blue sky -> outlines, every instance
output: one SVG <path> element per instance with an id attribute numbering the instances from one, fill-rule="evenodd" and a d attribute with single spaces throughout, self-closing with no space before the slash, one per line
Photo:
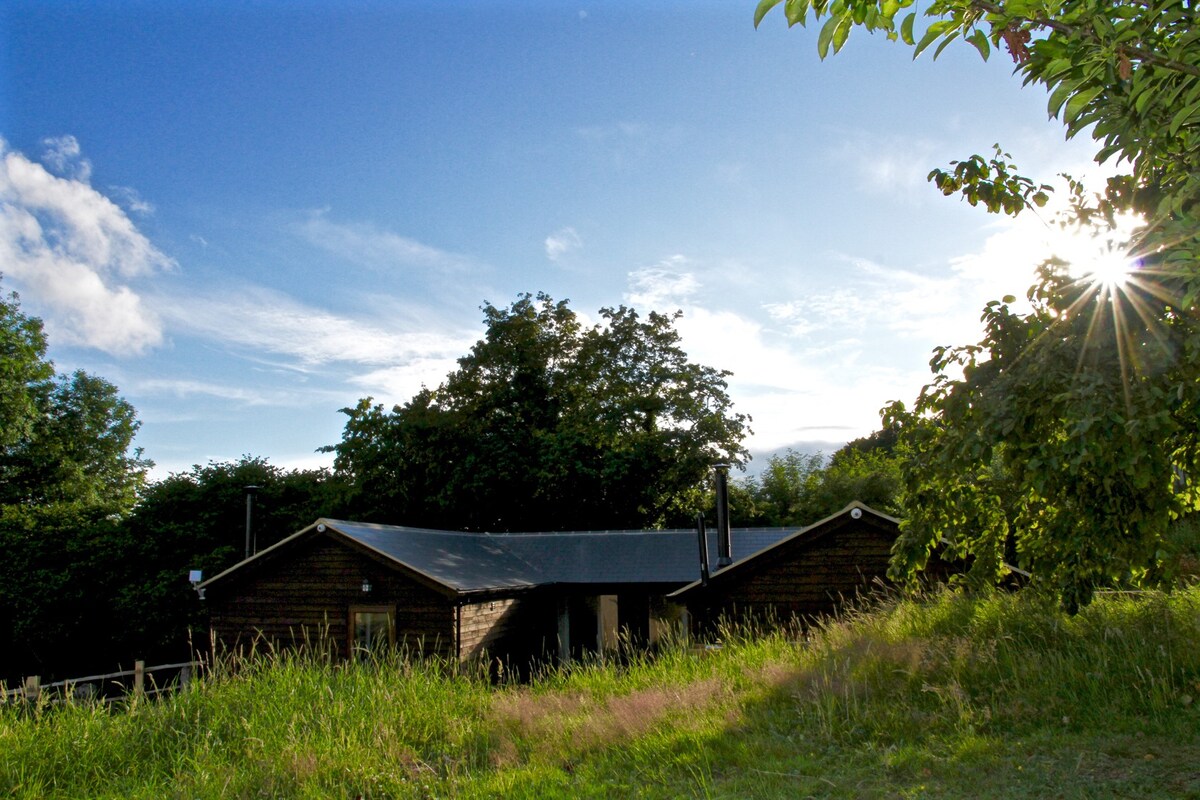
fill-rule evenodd
<path id="1" fill-rule="evenodd" d="M 816 57 L 815 30 L 787 29 L 778 11 L 753 29 L 754 2 L 278 3 L 13 3 L 0 7 L 0 272 L 27 312 L 44 318 L 58 369 L 85 369 L 110 379 L 140 411 L 140 443 L 159 475 L 250 453 L 287 467 L 330 463 L 314 450 L 340 440 L 344 408 L 365 396 L 402 403 L 423 383 L 435 386 L 482 332 L 480 304 L 506 305 L 522 292 L 545 291 L 591 319 L 605 305 L 685 312 L 678 325 L 693 360 L 735 372 L 729 387 L 737 409 L 753 415 L 752 452 L 833 446 L 877 428 L 879 408 L 892 399 L 911 401 L 927 378 L 931 348 L 977 340 L 982 303 L 1006 293 L 1023 294 L 1054 230 L 1046 219 L 999 220 L 940 194 L 924 181 L 929 169 L 1002 143 L 1028 175 L 1087 174 L 1090 142 L 1064 142 L 1061 125 L 1046 117 L 1044 91 L 1022 88 L 1003 52 L 984 64 L 970 48 L 950 48 L 937 63 L 856 30 L 843 53 L 822 63 Z"/>

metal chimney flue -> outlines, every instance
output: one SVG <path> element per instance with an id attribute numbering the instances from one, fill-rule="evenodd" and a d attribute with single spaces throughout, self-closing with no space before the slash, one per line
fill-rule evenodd
<path id="1" fill-rule="evenodd" d="M 256 541 L 253 534 L 252 524 L 253 510 L 253 502 L 255 494 L 260 487 L 256 485 L 249 485 L 244 487 L 245 495 L 245 558 L 248 559 L 257 552 Z"/>
<path id="2" fill-rule="evenodd" d="M 717 464 L 715 468 L 715 475 L 716 507 L 718 534 L 718 558 L 717 563 L 718 569 L 728 566 L 732 563 L 732 545 L 729 512 L 727 472 L 729 467 L 724 464 Z"/>
<path id="3" fill-rule="evenodd" d="M 705 524 L 703 514 L 697 514 L 696 520 L 699 548 L 701 580 L 701 584 L 707 586 L 710 574 L 710 566 L 708 546 Z"/>

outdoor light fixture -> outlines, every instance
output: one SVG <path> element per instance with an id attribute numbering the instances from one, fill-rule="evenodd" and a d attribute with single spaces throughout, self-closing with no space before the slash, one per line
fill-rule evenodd
<path id="1" fill-rule="evenodd" d="M 199 599 L 205 600 L 204 589 L 198 587 L 203 579 L 203 574 L 201 570 L 195 569 L 191 569 L 188 578 L 193 589 L 198 593 Z"/>
<path id="2" fill-rule="evenodd" d="M 362 592 L 367 593 L 372 592 L 372 585 L 368 578 L 364 578 L 362 584 Z"/>

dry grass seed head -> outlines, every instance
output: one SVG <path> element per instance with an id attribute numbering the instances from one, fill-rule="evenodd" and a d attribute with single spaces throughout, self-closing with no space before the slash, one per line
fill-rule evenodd
<path id="1" fill-rule="evenodd" d="M 576 753 L 614 744 L 644 735 L 668 718 L 694 719 L 698 712 L 710 706 L 727 691 L 718 679 L 710 679 L 681 686 L 645 688 L 599 701 L 583 695 L 537 695 L 522 691 L 500 697 L 492 704 L 492 713 L 500 733 L 493 750 L 492 761 L 498 765 L 509 764 L 518 759 L 521 748 L 517 741 L 522 740 L 531 755 L 567 755 L 567 751 Z"/>

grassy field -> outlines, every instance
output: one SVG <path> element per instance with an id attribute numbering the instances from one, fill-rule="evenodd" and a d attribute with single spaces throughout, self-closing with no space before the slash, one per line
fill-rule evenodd
<path id="1" fill-rule="evenodd" d="M 89 705 L 0 709 L 0 793 L 15 797 L 213 798 L 240 797 L 502 797 L 1059 798 L 1200 797 L 1200 587 L 1170 594 L 1108 595 L 1072 619 L 1032 597 L 1000 595 L 975 599 L 947 594 L 892 602 L 836 620 L 806 637 L 731 635 L 721 650 L 696 656 L 682 647 L 620 666 L 598 663 L 548 673 L 526 685 L 494 685 L 480 675 L 454 674 L 442 665 L 394 660 L 338 667 L 289 656 L 229 666 L 173 698 L 110 709 Z"/>

